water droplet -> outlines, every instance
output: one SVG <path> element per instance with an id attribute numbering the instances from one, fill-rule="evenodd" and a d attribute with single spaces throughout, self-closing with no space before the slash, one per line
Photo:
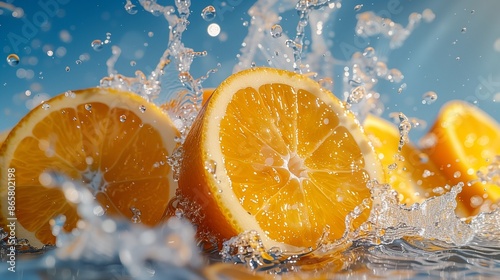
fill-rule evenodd
<path id="1" fill-rule="evenodd" d="M 126 115 L 121 115 L 119 118 L 120 122 L 122 122 L 122 123 L 126 121 L 127 118 Z"/>
<path id="2" fill-rule="evenodd" d="M 361 10 L 362 6 L 363 8 L 363 4 L 359 4 L 355 6 L 354 7 L 354 11 L 357 11 Z"/>
<path id="3" fill-rule="evenodd" d="M 213 6 L 209 5 L 210 6 L 207 6 L 203 9 L 201 14 L 202 18 L 206 21 L 212 21 L 216 16 L 216 10 Z"/>
<path id="4" fill-rule="evenodd" d="M 427 154 L 423 153 L 420 153 L 418 154 L 419 162 L 424 164 L 428 162 L 429 160 L 429 158 Z"/>
<path id="5" fill-rule="evenodd" d="M 144 113 L 146 110 L 146 106 L 145 105 L 141 105 L 140 104 L 139 109 L 141 112 L 142 113 Z"/>
<path id="6" fill-rule="evenodd" d="M 20 60 L 18 56 L 19 55 L 13 54 L 9 54 L 6 59 L 9 65 L 14 67 L 15 66 L 19 64 Z"/>
<path id="7" fill-rule="evenodd" d="M 70 91 L 67 91 L 64 93 L 65 97 L 69 97 L 74 98 L 76 97 L 76 94 L 74 92 Z"/>
<path id="8" fill-rule="evenodd" d="M 467 30 L 467 29 L 468 28 L 464 27 L 461 29 L 461 33 L 465 33 Z"/>
<path id="9" fill-rule="evenodd" d="M 50 106 L 48 103 L 43 103 L 42 105 L 42 109 L 47 110 L 51 107 Z"/>
<path id="10" fill-rule="evenodd" d="M 397 167 L 397 163 L 393 163 L 389 165 L 388 168 L 390 170 L 395 170 Z"/>
<path id="11" fill-rule="evenodd" d="M 470 198 L 470 203 L 471 207 L 476 208 L 482 205 L 484 200 L 483 199 L 483 198 L 478 195 L 475 195 Z"/>
<path id="12" fill-rule="evenodd" d="M 71 70 L 69 66 L 66 66 L 65 69 L 66 72 L 69 72 Z"/>
<path id="13" fill-rule="evenodd" d="M 455 59 L 457 60 L 457 61 L 461 59 L 458 55 Z"/>
<path id="14" fill-rule="evenodd" d="M 366 93 L 366 90 L 364 86 L 358 86 L 354 88 L 349 95 L 347 101 L 348 104 L 355 104 L 360 102 L 364 97 Z"/>
<path id="15" fill-rule="evenodd" d="M 141 216 L 142 214 L 140 210 L 132 206 L 130 209 L 133 215 L 131 218 L 132 223 L 141 223 Z"/>
<path id="16" fill-rule="evenodd" d="M 407 85 L 408 84 L 404 83 L 398 88 L 398 94 L 401 94 L 402 93 L 405 88 L 406 90 Z"/>
<path id="17" fill-rule="evenodd" d="M 217 165 L 215 161 L 213 160 L 207 160 L 205 163 L 205 168 L 209 173 L 214 174 L 216 173 L 216 169 Z"/>
<path id="18" fill-rule="evenodd" d="M 85 104 L 84 106 L 87 111 L 90 111 L 92 109 L 92 105 L 90 104 Z"/>
<path id="19" fill-rule="evenodd" d="M 32 92 L 30 90 L 26 90 L 25 93 L 26 96 L 30 96 Z"/>
<path id="20" fill-rule="evenodd" d="M 249 25 L 249 22 L 247 21 L 245 21 L 241 24 L 246 27 Z"/>
<path id="21" fill-rule="evenodd" d="M 96 51 L 101 51 L 103 47 L 104 43 L 100 40 L 98 39 L 91 41 L 91 47 Z"/>
<path id="22" fill-rule="evenodd" d="M 437 100 L 438 96 L 435 92 L 431 91 L 429 91 L 425 93 L 424 94 L 422 97 L 422 104 L 426 104 L 429 105 L 433 103 Z"/>
<path id="23" fill-rule="evenodd" d="M 132 61 L 134 60 L 130 61 L 130 66 L 132 66 L 132 67 L 136 65 L 136 61 Z"/>
<path id="24" fill-rule="evenodd" d="M 129 14 L 133 15 L 137 13 L 139 11 L 137 10 L 135 5 L 129 1 L 127 1 L 127 2 L 124 7 L 125 7 L 125 9 Z"/>
<path id="25" fill-rule="evenodd" d="M 366 47 L 363 53 L 364 58 L 365 57 L 370 58 L 375 56 L 375 49 L 372 47 Z"/>
<path id="26" fill-rule="evenodd" d="M 83 62 L 82 61 L 78 59 L 78 60 L 75 61 L 76 64 L 79 65 Z"/>
<path id="27" fill-rule="evenodd" d="M 87 165 L 92 165 L 94 161 L 94 160 L 91 156 L 87 156 L 89 157 L 86 157 L 85 162 L 86 160 Z"/>
<path id="28" fill-rule="evenodd" d="M 422 176 L 423 178 L 427 178 L 434 175 L 434 173 L 429 170 L 425 169 L 427 170 L 424 170 Z"/>
<path id="29" fill-rule="evenodd" d="M 389 71 L 389 73 L 388 78 L 390 82 L 394 82 L 397 83 L 401 82 L 404 77 L 404 75 L 397 69 L 394 68 Z"/>
<path id="30" fill-rule="evenodd" d="M 276 24 L 271 27 L 270 33 L 273 38 L 278 38 L 282 36 L 282 34 L 283 30 L 281 26 L 277 24 Z"/>

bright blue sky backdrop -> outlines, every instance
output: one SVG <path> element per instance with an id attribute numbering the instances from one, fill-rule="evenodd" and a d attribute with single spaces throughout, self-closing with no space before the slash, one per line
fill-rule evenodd
<path id="1" fill-rule="evenodd" d="M 3 57 L 0 61 L 0 131 L 12 127 L 28 110 L 26 105 L 40 97 L 51 96 L 68 90 L 96 86 L 101 78 L 107 75 L 106 60 L 111 56 L 111 46 L 116 44 L 122 48 L 122 55 L 117 64 L 117 69 L 120 73 L 131 76 L 137 69 L 147 72 L 154 68 L 168 42 L 168 25 L 164 17 L 156 17 L 144 11 L 136 1 L 132 2 L 138 6 L 138 14 L 130 15 L 124 9 L 125 1 L 36 0 L 31 1 L 3 0 L 8 4 L 23 8 L 24 14 L 23 18 L 14 18 L 7 9 L 0 9 L 0 52 Z M 478 106 L 500 121 L 500 15 L 500 1 L 492 0 L 474 1 L 459 0 L 427 1 L 396 0 L 378 1 L 351 1 L 345 0 L 336 15 L 336 20 L 325 26 L 325 30 L 334 31 L 332 54 L 341 61 L 347 59 L 339 48 L 342 43 L 351 45 L 360 52 L 367 45 L 359 44 L 354 32 L 357 13 L 372 10 L 376 13 L 387 9 L 387 5 L 397 5 L 398 14 L 391 14 L 391 19 L 405 26 L 412 11 L 421 13 L 426 7 L 432 9 L 437 17 L 430 23 L 422 22 L 401 48 L 389 52 L 386 39 L 371 38 L 369 44 L 386 54 L 389 68 L 399 68 L 405 76 L 406 90 L 400 94 L 396 93 L 400 84 L 380 83 L 378 90 L 383 94 L 386 105 L 385 117 L 389 112 L 402 111 L 409 116 L 423 119 L 431 123 L 444 102 L 451 99 L 463 99 L 477 102 Z M 207 23 L 200 15 L 202 9 L 209 4 L 220 8 L 221 0 L 193 1 L 189 30 L 185 31 L 184 44 L 196 51 L 207 50 L 208 56 L 196 59 L 192 72 L 196 78 L 221 63 L 220 71 L 205 82 L 205 86 L 214 87 L 231 73 L 242 41 L 247 30 L 243 23 L 250 20 L 247 11 L 255 1 L 226 1 L 229 9 L 217 15 L 213 21 Z M 297 20 L 296 14 L 289 11 L 281 22 L 285 33 L 293 37 Z M 209 23 L 218 23 L 228 40 L 209 36 L 206 30 Z M 431 105 L 421 105 L 422 93 L 433 90 L 439 95 L 438 101 Z M 111 43 L 104 46 L 98 53 L 92 49 L 91 42 L 96 39 L 105 40 L 107 32 L 111 33 Z M 7 64 L 6 57 L 15 52 L 21 59 L 19 65 L 12 67 Z M 416 139 L 425 132 L 414 131 L 411 136 Z M 336 92 L 339 92 L 340 80 L 336 75 Z M 160 3 L 173 5 L 174 0 L 160 1 Z M 362 9 L 357 12 L 353 7 L 363 3 Z M 48 50 L 55 52 L 51 57 L 46 54 Z M 26 96 L 25 90 L 31 90 L 31 96 Z M 231 8 L 231 3 L 238 3 L 235 7 Z"/>

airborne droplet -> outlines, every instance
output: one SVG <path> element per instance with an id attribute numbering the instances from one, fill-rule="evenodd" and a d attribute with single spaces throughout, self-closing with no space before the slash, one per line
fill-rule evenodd
<path id="1" fill-rule="evenodd" d="M 125 6 L 124 6 L 126 11 L 130 14 L 133 15 L 137 13 L 138 12 L 135 5 L 133 4 L 129 1 L 128 0 Z"/>
<path id="2" fill-rule="evenodd" d="M 273 38 L 278 38 L 282 36 L 283 29 L 282 28 L 279 24 L 276 24 L 272 26 L 270 30 L 270 33 Z"/>
<path id="3" fill-rule="evenodd" d="M 202 18 L 206 21 L 212 21 L 216 16 L 216 10 L 213 6 L 209 5 L 210 6 L 207 6 L 203 9 L 201 14 Z"/>
<path id="4" fill-rule="evenodd" d="M 20 60 L 18 56 L 19 55 L 13 54 L 9 54 L 6 59 L 9 65 L 14 67 L 15 66 L 19 64 Z"/>
<path id="5" fill-rule="evenodd" d="M 368 47 L 364 49 L 363 56 L 369 58 L 374 57 L 375 53 L 375 49 L 372 47 Z"/>
<path id="6" fill-rule="evenodd" d="M 102 41 L 98 39 L 92 41 L 91 46 L 95 51 L 101 51 L 103 47 L 103 45 L 104 45 Z"/>
<path id="7" fill-rule="evenodd" d="M 431 91 L 429 91 L 425 93 L 424 94 L 422 97 L 422 104 L 426 104 L 429 105 L 433 103 L 437 100 L 438 96 L 435 92 Z"/>

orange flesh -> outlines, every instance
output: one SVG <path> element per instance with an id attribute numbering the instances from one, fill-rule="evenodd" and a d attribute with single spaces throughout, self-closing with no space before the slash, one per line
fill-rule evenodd
<path id="1" fill-rule="evenodd" d="M 430 157 L 440 168 L 447 177 L 453 184 L 457 184 L 461 182 L 465 184 L 462 191 L 458 196 L 471 215 L 477 215 L 481 210 L 479 205 L 473 205 L 470 200 L 475 197 L 497 203 L 500 201 L 500 190 L 497 185 L 490 183 L 486 183 L 476 182 L 469 187 L 467 183 L 477 179 L 476 171 L 484 171 L 492 161 L 496 155 L 500 155 L 500 125 L 493 119 L 477 108 L 464 102 L 453 101 L 446 105 L 430 131 L 437 141 L 432 147 L 425 148 Z M 488 212 L 489 209 L 482 209 Z"/>
<path id="2" fill-rule="evenodd" d="M 143 124 L 139 116 L 130 110 L 121 108 L 110 108 L 105 104 L 97 102 L 90 102 L 91 110 L 87 110 L 83 103 L 75 108 L 70 107 L 48 113 L 32 130 L 32 135 L 26 137 L 18 144 L 9 166 L 16 169 L 16 215 L 24 228 L 34 233 L 43 244 L 54 244 L 55 240 L 50 231 L 49 220 L 60 214 L 66 215 L 65 229 L 69 230 L 75 227 L 78 219 L 74 206 L 66 201 L 60 189 L 43 187 L 39 180 L 40 173 L 55 171 L 87 185 L 110 213 L 119 213 L 129 218 L 133 217 L 132 206 L 140 210 L 142 223 L 149 225 L 153 225 L 160 221 L 168 203 L 169 193 L 169 181 L 167 176 L 171 170 L 165 159 L 169 153 L 163 146 L 161 137 L 157 130 L 148 124 Z M 121 123 L 120 116 L 126 116 L 126 120 Z"/>
<path id="3" fill-rule="evenodd" d="M 254 88 L 242 89 L 233 96 L 221 125 L 220 141 L 226 167 L 234 193 L 245 210 L 256 218 L 260 226 L 269 237 L 276 241 L 299 246 L 314 245 L 328 225 L 332 230 L 330 236 L 338 239 L 343 233 L 345 215 L 370 195 L 366 185 L 369 178 L 364 169 L 363 154 L 347 129 L 339 124 L 339 118 L 327 105 L 310 93 L 304 90 L 296 91 L 288 85 L 280 84 L 269 84 L 260 87 L 257 92 Z"/>
<path id="4" fill-rule="evenodd" d="M 369 115 L 364 122 L 364 130 L 372 141 L 376 152 L 387 174 L 388 182 L 399 194 L 400 203 L 411 205 L 416 202 L 422 203 L 425 199 L 440 194 L 434 192 L 433 189 L 441 187 L 445 192 L 445 186 L 452 184 L 442 173 L 436 165 L 428 159 L 427 155 L 414 146 L 412 143 L 406 143 L 403 147 L 400 155 L 404 157 L 404 161 L 399 161 L 394 156 L 398 154 L 399 136 L 399 131 L 395 125 L 385 120 Z M 390 170 L 388 166 L 394 163 L 398 164 L 396 170 Z"/>

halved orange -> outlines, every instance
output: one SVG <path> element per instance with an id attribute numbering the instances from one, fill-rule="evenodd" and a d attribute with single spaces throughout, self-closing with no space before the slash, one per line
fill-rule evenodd
<path id="1" fill-rule="evenodd" d="M 16 233 L 18 238 L 27 238 L 33 245 L 38 247 L 44 244 L 54 244 L 55 239 L 51 232 L 49 221 L 57 215 L 62 214 L 66 216 L 65 230 L 70 230 L 75 227 L 78 217 L 74 206 L 66 200 L 60 189 L 52 187 L 49 174 L 53 172 L 61 174 L 88 187 L 102 204 L 108 213 L 138 218 L 146 225 L 154 225 L 162 219 L 169 200 L 174 196 L 176 186 L 167 159 L 177 145 L 174 138 L 178 133 L 167 115 L 152 103 L 148 102 L 137 94 L 102 88 L 92 88 L 59 95 L 38 106 L 26 115 L 11 131 L 0 151 L 1 174 L 0 201 L 3 219 L 13 216 L 9 213 L 7 201 L 7 181 L 13 176 L 8 174 L 8 170 L 14 170 L 15 194 L 15 216 L 17 220 Z"/>
<path id="2" fill-rule="evenodd" d="M 285 249 L 294 249 L 315 246 L 325 230 L 331 239 L 340 238 L 344 232 L 346 215 L 371 196 L 366 184 L 371 179 L 383 180 L 383 171 L 370 143 L 356 119 L 331 92 L 322 89 L 318 83 L 302 75 L 274 68 L 254 68 L 232 75 L 219 86 L 202 109 L 184 143 L 184 154 L 179 177 L 178 206 L 192 222 L 198 226 L 198 232 L 213 240 L 219 245 L 225 240 L 247 230 L 256 230 L 267 247 L 278 246 Z M 364 211 L 358 221 L 366 220 L 370 211 Z"/>
<path id="3" fill-rule="evenodd" d="M 400 203 L 409 205 L 422 202 L 427 198 L 442 194 L 449 191 L 452 183 L 446 178 L 435 164 L 429 160 L 428 155 L 421 151 L 411 143 L 406 143 L 403 147 L 400 153 L 398 153 L 398 148 L 400 137 L 398 128 L 393 124 L 379 117 L 372 115 L 368 115 L 364 121 L 363 126 L 365 131 L 372 143 L 386 173 L 387 182 L 398 192 Z M 403 161 L 400 161 L 396 155 L 402 156 Z M 463 212 L 462 206 L 458 208 L 459 212 Z M 461 213 L 467 217 L 467 213 Z"/>
<path id="4" fill-rule="evenodd" d="M 454 185 L 462 181 L 465 185 L 458 197 L 473 216 L 482 211 L 488 211 L 495 208 L 500 200 L 500 186 L 485 178 L 480 178 L 477 173 L 488 174 L 488 166 L 496 168 L 494 161 L 500 154 L 500 124 L 483 111 L 472 105 L 462 101 L 451 101 L 444 106 L 424 142 L 431 143 L 426 146 L 424 150 Z"/>

